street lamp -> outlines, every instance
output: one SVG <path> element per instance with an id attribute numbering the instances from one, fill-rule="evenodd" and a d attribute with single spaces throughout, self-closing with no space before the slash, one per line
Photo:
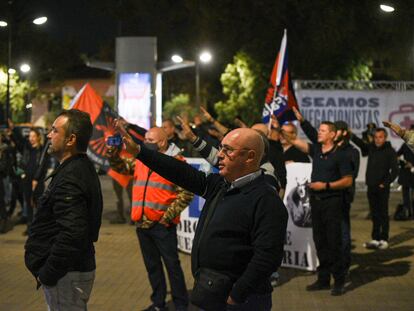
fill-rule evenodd
<path id="1" fill-rule="evenodd" d="M 197 61 L 184 61 L 184 60 L 180 55 L 176 54 L 174 54 L 171 58 L 172 61 L 177 64 L 185 63 L 187 67 L 192 66 L 196 67 L 195 68 L 195 83 L 196 107 L 197 111 L 199 111 L 200 105 L 200 76 L 199 69 L 200 63 L 209 63 L 212 59 L 212 54 L 208 51 L 204 51 L 198 55 L 198 59 L 195 60 Z M 185 68 L 186 67 L 181 67 L 181 68 Z"/>
<path id="2" fill-rule="evenodd" d="M 35 18 L 33 21 L 34 24 L 37 25 L 41 25 L 47 22 L 47 17 L 43 16 L 41 17 Z"/>
<path id="3" fill-rule="evenodd" d="M 26 63 L 24 63 L 20 66 L 20 70 L 24 73 L 28 73 L 31 69 L 30 65 Z"/>
<path id="4" fill-rule="evenodd" d="M 380 4 L 380 8 L 383 12 L 390 13 L 394 12 L 395 10 L 395 8 L 393 6 L 385 4 Z"/>
<path id="5" fill-rule="evenodd" d="M 198 62 L 197 60 L 196 63 L 195 69 L 196 73 L 196 108 L 198 112 L 200 109 L 200 77 L 199 70 L 200 62 L 203 63 L 209 63 L 212 59 L 212 54 L 208 51 L 203 51 L 199 56 Z"/>
<path id="6" fill-rule="evenodd" d="M 183 62 L 183 58 L 179 55 L 176 54 L 172 56 L 171 59 L 174 63 L 181 63 Z"/>
<path id="7" fill-rule="evenodd" d="M 0 27 L 7 27 L 8 29 L 8 51 L 7 74 L 7 80 L 6 99 L 5 120 L 7 125 L 7 119 L 11 119 L 10 106 L 10 74 L 14 74 L 11 71 L 12 56 L 12 19 L 10 15 L 9 14 L 9 18 L 8 22 L 3 20 L 0 20 Z M 33 19 L 33 24 L 38 25 L 42 25 L 46 23 L 47 21 L 47 17 L 43 16 Z M 14 1 L 9 1 L 9 5 L 11 6 L 13 2 Z M 29 65 L 29 69 L 30 71 L 30 67 Z"/>

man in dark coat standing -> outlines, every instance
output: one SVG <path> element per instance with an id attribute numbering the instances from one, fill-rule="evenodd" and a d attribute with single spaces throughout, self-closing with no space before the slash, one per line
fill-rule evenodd
<path id="1" fill-rule="evenodd" d="M 391 144 L 387 140 L 387 131 L 383 128 L 376 128 L 374 135 L 374 141 L 370 143 L 366 143 L 356 135 L 352 135 L 352 140 L 361 150 L 362 156 L 368 156 L 368 161 L 365 180 L 368 187 L 367 193 L 373 224 L 371 237 L 371 241 L 364 243 L 364 247 L 371 249 L 388 249 L 389 227 L 389 220 L 388 209 L 390 190 L 390 185 L 396 178 L 398 174 L 398 168 L 397 155 Z"/>
<path id="2" fill-rule="evenodd" d="M 244 128 L 233 130 L 224 137 L 219 148 L 219 174 L 211 174 L 207 176 L 203 173 L 182 162 L 134 143 L 132 139 L 121 127 L 128 152 L 134 155 L 152 170 L 178 185 L 206 199 L 195 234 L 192 251 L 192 270 L 195 281 L 191 299 L 192 303 L 206 310 L 247 310 L 270 311 L 272 306 L 271 295 L 272 289 L 269 279 L 270 275 L 280 266 L 283 256 L 283 246 L 286 233 L 287 219 L 287 211 L 276 190 L 267 183 L 259 167 L 264 151 L 264 143 L 260 134 L 253 130 Z"/>
<path id="3" fill-rule="evenodd" d="M 102 211 L 102 194 L 98 176 L 93 165 L 86 155 L 87 148 L 92 132 L 92 126 L 89 114 L 76 110 L 69 110 L 61 113 L 54 122 L 48 136 L 50 143 L 48 153 L 58 159 L 59 165 L 50 176 L 50 184 L 41 197 L 39 201 L 38 211 L 33 221 L 25 247 L 25 262 L 27 267 L 37 280 L 37 286 L 43 288 L 47 305 L 50 311 L 74 311 L 87 310 L 86 306 L 93 286 L 96 266 L 94 244 L 98 240 Z"/>

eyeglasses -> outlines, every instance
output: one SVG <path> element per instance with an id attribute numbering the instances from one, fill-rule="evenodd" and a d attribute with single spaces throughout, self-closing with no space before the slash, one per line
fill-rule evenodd
<path id="1" fill-rule="evenodd" d="M 221 143 L 218 147 L 218 151 L 221 152 L 223 152 L 224 155 L 228 157 L 231 157 L 235 151 L 240 150 L 252 150 L 248 148 L 233 148 L 227 145 L 221 145 Z"/>

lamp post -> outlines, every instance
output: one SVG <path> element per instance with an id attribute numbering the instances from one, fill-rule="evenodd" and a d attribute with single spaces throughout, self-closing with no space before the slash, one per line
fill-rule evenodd
<path id="1" fill-rule="evenodd" d="M 207 51 L 203 51 L 203 52 L 199 54 L 197 59 L 195 60 L 197 61 L 184 61 L 182 57 L 181 56 L 176 54 L 171 57 L 171 60 L 175 63 L 179 64 L 181 63 L 185 63 L 189 66 L 194 66 L 195 68 L 195 86 L 196 108 L 198 112 L 200 108 L 200 63 L 209 63 L 212 59 L 212 55 L 211 53 Z"/>
<path id="2" fill-rule="evenodd" d="M 31 122 L 32 108 L 33 106 L 31 102 L 31 96 L 30 91 L 26 93 L 26 98 L 25 96 L 26 102 L 25 109 L 26 107 L 25 114 L 25 121 L 27 122 Z M 30 73 L 31 69 L 30 65 L 26 63 L 22 63 L 19 68 L 23 75 L 27 77 Z"/>
<path id="3" fill-rule="evenodd" d="M 13 28 L 11 15 L 10 13 L 8 21 L 0 20 L 0 27 L 7 27 L 8 31 L 8 47 L 7 74 L 6 97 L 6 106 L 5 117 L 6 125 L 8 119 L 11 119 L 10 104 L 10 78 L 12 67 L 12 32 Z M 47 17 L 43 16 L 35 18 L 32 22 L 36 25 L 44 25 L 47 21 Z M 9 5 L 11 6 L 13 2 L 9 0 Z M 30 71 L 30 66 L 29 69 Z"/>

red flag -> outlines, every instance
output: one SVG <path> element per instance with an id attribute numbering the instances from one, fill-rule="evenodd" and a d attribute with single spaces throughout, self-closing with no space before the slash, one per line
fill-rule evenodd
<path id="1" fill-rule="evenodd" d="M 113 136 L 117 134 L 116 130 L 113 126 L 113 120 L 119 116 L 113 111 L 109 105 L 95 92 L 91 86 L 87 83 L 78 93 L 72 101 L 70 107 L 72 109 L 77 109 L 89 113 L 93 127 L 93 133 L 88 148 L 87 153 L 92 162 L 93 162 L 103 170 L 107 171 L 108 175 L 115 179 L 121 186 L 126 187 L 133 176 L 120 174 L 110 169 L 109 161 L 106 156 L 107 150 L 106 141 L 108 136 Z"/>

